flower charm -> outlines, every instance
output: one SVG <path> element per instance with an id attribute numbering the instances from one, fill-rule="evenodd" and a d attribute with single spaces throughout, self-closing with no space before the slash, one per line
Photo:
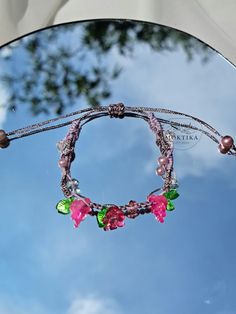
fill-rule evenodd
<path id="1" fill-rule="evenodd" d="M 85 218 L 91 210 L 91 209 L 88 204 L 90 204 L 90 199 L 88 198 L 83 199 L 85 200 L 79 200 L 77 199 L 72 202 L 70 206 L 71 216 L 72 220 L 74 220 L 74 227 L 77 228 L 81 222 L 81 221 L 85 219 Z"/>
<path id="2" fill-rule="evenodd" d="M 115 206 L 112 206 L 108 208 L 102 220 L 104 230 L 106 231 L 109 230 L 113 230 L 118 228 L 119 227 L 123 227 L 124 225 L 125 216 L 123 212 L 119 207 Z"/>
<path id="3" fill-rule="evenodd" d="M 163 195 L 155 195 L 153 194 L 147 197 L 148 201 L 152 203 L 151 206 L 151 212 L 155 215 L 157 220 L 161 223 L 165 222 L 164 221 L 164 217 L 166 216 L 166 211 L 168 202 L 167 198 Z"/>

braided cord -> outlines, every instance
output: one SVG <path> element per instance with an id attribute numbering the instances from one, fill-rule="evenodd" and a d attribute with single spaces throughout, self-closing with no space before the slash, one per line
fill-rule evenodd
<path id="1" fill-rule="evenodd" d="M 88 121 L 96 118 L 96 114 L 101 114 L 108 115 L 112 118 L 113 117 L 119 117 L 119 113 L 115 113 L 111 111 L 113 104 L 109 106 L 100 106 L 93 108 L 87 108 L 77 111 L 55 118 L 51 119 L 22 128 L 6 133 L 10 141 L 33 135 L 39 133 L 63 127 L 69 125 L 79 118 L 61 123 L 55 123 L 64 120 L 77 115 L 86 114 L 82 118 L 83 121 L 87 115 L 91 117 Z M 191 119 L 199 123 L 204 129 L 188 124 L 181 123 L 157 117 L 157 118 L 160 123 L 170 125 L 174 127 L 182 127 L 198 131 L 205 135 L 218 144 L 220 143 L 222 136 L 215 128 L 208 124 L 204 121 L 191 115 L 167 109 L 162 108 L 142 107 L 133 107 L 125 106 L 125 112 L 126 116 L 135 116 L 135 114 L 146 114 L 149 112 L 154 112 L 158 113 L 169 114 L 186 117 Z M 234 144 L 232 148 L 227 154 L 232 155 L 236 155 L 236 148 Z"/>

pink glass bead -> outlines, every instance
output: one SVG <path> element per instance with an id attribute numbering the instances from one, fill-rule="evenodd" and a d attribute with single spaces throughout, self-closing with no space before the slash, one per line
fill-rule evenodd
<path id="1" fill-rule="evenodd" d="M 148 201 L 153 204 L 151 204 L 151 211 L 155 216 L 158 221 L 162 223 L 164 222 L 164 218 L 166 215 L 166 210 L 168 202 L 168 201 L 164 195 L 157 195 L 153 194 L 147 197 Z"/>
<path id="2" fill-rule="evenodd" d="M 89 198 L 85 198 L 83 202 L 83 200 L 77 200 L 77 199 L 72 202 L 70 206 L 72 220 L 74 220 L 74 227 L 78 227 L 82 220 L 84 220 L 87 215 L 91 210 L 91 209 L 87 204 L 91 203 Z"/>
<path id="3" fill-rule="evenodd" d="M 162 156 L 158 158 L 158 163 L 162 166 L 163 164 L 163 166 L 167 164 L 168 162 L 168 158 L 167 158 L 163 156 Z"/>
<path id="4" fill-rule="evenodd" d="M 108 210 L 103 220 L 104 226 L 105 224 L 104 230 L 113 230 L 118 228 L 119 227 L 123 227 L 124 225 L 125 216 L 121 209 L 119 207 L 115 206 L 111 206 Z"/>
<path id="5" fill-rule="evenodd" d="M 66 168 L 68 164 L 66 159 L 63 158 L 59 160 L 58 164 L 60 168 Z"/>
<path id="6" fill-rule="evenodd" d="M 156 174 L 160 176 L 163 176 L 165 174 L 165 170 L 164 166 L 161 166 L 156 169 Z"/>

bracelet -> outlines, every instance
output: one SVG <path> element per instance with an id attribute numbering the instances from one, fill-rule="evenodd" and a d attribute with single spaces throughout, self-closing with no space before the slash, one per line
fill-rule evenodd
<path id="1" fill-rule="evenodd" d="M 66 214 L 71 213 L 71 216 L 74 221 L 74 226 L 78 227 L 81 222 L 88 214 L 97 217 L 98 226 L 106 230 L 113 230 L 119 227 L 123 227 L 125 218 L 136 218 L 139 214 L 153 213 L 158 221 L 163 223 L 166 215 L 166 210 L 171 212 L 174 208 L 172 200 L 178 197 L 179 195 L 176 189 L 177 185 L 177 181 L 173 173 L 173 142 L 170 138 L 167 142 L 162 126 L 153 113 L 147 113 L 143 111 L 138 113 L 126 110 L 124 104 L 116 104 L 108 107 L 106 112 L 98 113 L 86 114 L 79 119 L 73 122 L 64 140 L 59 142 L 57 146 L 60 152 L 60 159 L 58 164 L 62 171 L 61 188 L 66 198 L 58 203 L 56 207 L 59 213 Z M 80 190 L 78 186 L 78 181 L 72 177 L 70 171 L 71 165 L 75 158 L 75 145 L 78 139 L 83 126 L 85 123 L 103 116 L 108 116 L 116 118 L 132 117 L 141 118 L 148 122 L 150 128 L 156 137 L 156 143 L 160 150 L 161 155 L 158 159 L 159 166 L 156 170 L 156 173 L 163 178 L 164 182 L 162 189 L 163 193 L 161 195 L 157 195 L 152 192 L 147 196 L 147 201 L 141 203 L 131 200 L 127 205 L 103 204 L 103 205 L 93 202 L 88 198 L 80 194 Z"/>
<path id="2" fill-rule="evenodd" d="M 236 156 L 236 149 L 233 138 L 228 135 L 223 136 L 215 129 L 204 121 L 187 114 L 166 109 L 156 108 L 134 107 L 127 107 L 121 103 L 107 106 L 83 109 L 66 115 L 35 124 L 16 130 L 7 133 L 3 130 L 0 130 L 0 148 L 7 148 L 13 140 L 19 139 L 28 136 L 65 126 L 70 125 L 69 131 L 64 139 L 56 144 L 60 154 L 60 158 L 58 164 L 61 169 L 62 174 L 61 183 L 61 190 L 66 198 L 57 203 L 56 208 L 60 214 L 70 214 L 76 228 L 88 215 L 92 216 L 96 216 L 98 226 L 106 231 L 116 229 L 124 226 L 124 222 L 127 217 L 133 219 L 140 215 L 152 213 L 158 222 L 163 223 L 168 211 L 172 211 L 176 208 L 173 202 L 179 195 L 177 190 L 178 184 L 174 169 L 174 164 L 173 153 L 174 149 L 173 138 L 167 133 L 170 131 L 164 131 L 163 125 L 168 124 L 176 128 L 182 127 L 200 131 L 202 133 L 218 144 L 219 153 Z M 163 179 L 163 184 L 161 188 L 156 189 L 147 195 L 146 201 L 140 203 L 132 200 L 126 205 L 104 204 L 99 204 L 91 201 L 90 198 L 84 196 L 80 193 L 79 182 L 71 174 L 71 165 L 75 158 L 75 145 L 78 139 L 83 126 L 93 120 L 105 116 L 121 119 L 125 117 L 140 118 L 147 122 L 151 130 L 154 134 L 156 144 L 160 151 L 160 155 L 158 159 L 158 166 L 155 173 Z M 160 118 L 155 116 L 155 112 L 185 116 L 198 122 L 204 128 L 200 129 L 190 124 L 185 124 Z M 55 124 L 58 120 L 70 118 L 72 116 L 82 114 L 79 118 L 59 124 Z M 49 124 L 54 124 L 50 126 L 44 126 Z"/>
<path id="3" fill-rule="evenodd" d="M 66 214 L 71 213 L 71 217 L 74 221 L 74 226 L 78 227 L 81 222 L 87 215 L 96 216 L 99 227 L 105 230 L 113 230 L 124 226 L 125 217 L 133 219 L 142 214 L 152 213 L 158 222 L 163 223 L 167 211 L 173 211 L 175 207 L 172 201 L 180 195 L 177 190 L 178 186 L 173 166 L 173 140 L 165 134 L 161 123 L 155 116 L 154 112 L 146 112 L 143 108 L 138 111 L 127 108 L 121 104 L 111 105 L 101 112 L 93 112 L 86 114 L 79 119 L 73 122 L 64 140 L 59 142 L 57 146 L 60 152 L 60 159 L 58 164 L 62 171 L 61 188 L 66 198 L 58 203 L 56 207 L 59 213 Z M 83 126 L 90 121 L 103 116 L 108 116 L 111 118 L 119 118 L 130 117 L 141 118 L 147 122 L 151 130 L 155 135 L 156 143 L 159 148 L 161 155 L 158 159 L 159 166 L 156 170 L 156 174 L 163 178 L 164 182 L 162 188 L 155 190 L 148 194 L 146 201 L 141 203 L 131 200 L 127 205 L 103 204 L 103 205 L 93 202 L 87 197 L 80 194 L 79 184 L 77 180 L 71 176 L 70 170 L 71 164 L 75 158 L 75 144 L 78 139 Z M 224 142 L 229 148 L 229 140 Z M 158 191 L 162 192 L 158 195 L 154 193 Z"/>

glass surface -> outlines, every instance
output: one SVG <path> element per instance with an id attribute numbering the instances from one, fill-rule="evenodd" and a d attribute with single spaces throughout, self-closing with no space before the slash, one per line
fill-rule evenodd
<path id="1" fill-rule="evenodd" d="M 236 276 L 235 232 L 236 228 L 235 196 L 236 188 L 235 176 L 236 166 L 234 157 L 219 154 L 215 143 L 204 136 L 186 146 L 177 142 L 175 154 L 175 169 L 180 186 L 179 191 L 181 195 L 175 203 L 176 210 L 168 214 L 165 224 L 159 224 L 152 215 L 139 216 L 136 220 L 127 220 L 124 228 L 108 232 L 99 229 L 94 217 L 87 217 L 78 229 L 74 229 L 70 217 L 57 214 L 55 205 L 63 196 L 60 190 L 60 170 L 57 164 L 59 155 L 55 144 L 65 136 L 68 128 L 61 128 L 12 142 L 9 148 L 0 151 L 0 180 L 1 202 L 0 241 L 0 313 L 117 314 L 153 314 L 194 313 L 236 314 L 235 288 Z M 0 127 L 8 131 L 56 116 L 90 106 L 122 102 L 128 106 L 161 107 L 191 114 L 208 122 L 222 134 L 236 135 L 235 115 L 236 83 L 236 69 L 217 53 L 187 34 L 162 26 L 137 22 L 114 21 L 96 21 L 63 25 L 29 35 L 1 49 L 0 54 L 1 98 Z M 149 192 L 161 185 L 161 180 L 154 174 L 159 154 L 153 135 L 144 122 L 138 119 L 126 118 L 121 120 L 101 118 L 86 125 L 81 134 L 72 173 L 80 182 L 81 193 L 98 202 L 105 203 L 125 204 L 130 200 L 144 201 Z"/>

